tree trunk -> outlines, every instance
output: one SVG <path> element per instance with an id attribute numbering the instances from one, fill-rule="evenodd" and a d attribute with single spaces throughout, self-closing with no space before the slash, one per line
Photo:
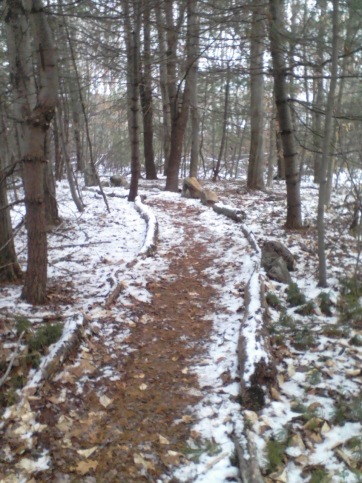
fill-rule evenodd
<path id="1" fill-rule="evenodd" d="M 227 69 L 227 77 L 225 87 L 224 107 L 223 124 L 222 136 L 220 146 L 218 157 L 216 165 L 213 170 L 213 174 L 212 181 L 215 182 L 218 180 L 220 172 L 221 164 L 222 157 L 224 153 L 224 148 L 226 140 L 227 127 L 228 123 L 229 100 L 230 88 L 230 79 L 231 77 L 230 66 L 228 62 Z"/>
<path id="2" fill-rule="evenodd" d="M 29 0 L 26 4 L 26 10 L 19 0 L 8 0 L 6 7 L 5 20 L 6 21 L 9 59 L 14 88 L 14 93 L 17 100 L 17 120 L 22 121 L 21 150 L 25 199 L 28 254 L 27 269 L 22 296 L 28 303 L 39 304 L 46 302 L 47 266 L 47 243 L 45 213 L 44 174 L 47 161 L 45 157 L 45 136 L 53 117 L 57 99 L 57 93 L 58 81 L 56 67 L 56 56 L 51 33 L 41 0 Z M 38 91 L 34 90 L 34 72 L 38 73 L 36 83 Z M 33 57 L 38 65 L 33 70 L 32 61 Z M 36 46 L 36 52 L 31 51 L 32 44 Z"/>
<path id="3" fill-rule="evenodd" d="M 131 23 L 131 12 L 129 8 L 129 2 L 124 0 L 123 5 L 123 9 L 125 21 L 125 35 L 127 54 L 127 89 L 129 133 L 130 137 L 131 153 L 131 177 L 130 188 L 128 197 L 128 201 L 135 201 L 138 194 L 138 183 L 140 175 L 139 142 L 139 123 L 138 119 L 139 107 L 139 74 L 140 70 L 139 59 L 140 29 L 140 0 L 134 0 L 132 4 L 133 8 L 132 16 L 134 20 L 134 24 Z"/>
<path id="4" fill-rule="evenodd" d="M 164 155 L 164 175 L 167 175 L 168 163 L 170 154 L 171 132 L 171 120 L 170 103 L 167 86 L 167 75 L 166 54 L 165 41 L 163 31 L 163 27 L 164 21 L 159 3 L 155 6 L 156 14 L 158 38 L 160 63 L 159 70 L 160 68 L 160 87 L 162 102 L 162 119 L 163 131 L 162 135 Z"/>
<path id="5" fill-rule="evenodd" d="M 189 71 L 190 81 L 190 106 L 191 128 L 191 148 L 190 171 L 190 176 L 197 178 L 198 176 L 199 155 L 200 143 L 200 137 L 199 133 L 200 129 L 200 120 L 198 104 L 198 91 L 197 87 L 198 81 L 198 64 L 197 60 L 199 55 L 199 20 L 197 12 L 195 10 L 196 4 L 192 3 L 191 5 L 192 11 L 192 17 L 190 29 L 191 45 L 190 44 L 191 56 L 195 59 Z"/>
<path id="6" fill-rule="evenodd" d="M 154 156 L 153 141 L 153 109 L 152 86 L 151 55 L 151 36 L 150 13 L 150 7 L 146 1 L 143 1 L 143 26 L 144 38 L 143 61 L 143 73 L 141 74 L 140 89 L 140 97 L 143 116 L 143 125 L 144 131 L 143 135 L 144 139 L 144 155 L 145 163 L 146 179 L 157 179 L 157 173 Z"/>
<path id="7" fill-rule="evenodd" d="M 22 276 L 22 272 L 18 263 L 14 245 L 12 225 L 11 226 L 10 211 L 8 204 L 6 185 L 6 179 L 4 175 L 0 181 L 0 282 L 16 282 L 20 280 Z M 0 161 L 0 167 L 1 165 L 1 159 Z"/>
<path id="8" fill-rule="evenodd" d="M 190 78 L 189 73 L 191 68 L 196 60 L 192 47 L 192 41 L 191 34 L 195 18 L 195 14 L 196 0 L 187 0 L 187 34 L 186 41 L 187 59 L 184 77 L 177 90 L 173 82 L 169 81 L 169 95 L 171 107 L 172 124 L 171 137 L 171 145 L 169 163 L 165 190 L 178 192 L 179 169 L 181 161 L 183 142 L 185 132 L 187 124 L 190 102 Z M 168 32 L 168 46 L 170 53 L 168 64 L 170 79 L 175 79 L 176 57 L 176 45 L 174 32 Z M 168 21 L 168 26 L 172 25 L 175 30 L 172 19 L 172 1 L 169 1 L 166 13 Z M 184 90 L 180 89 L 182 84 L 184 84 Z M 180 13 L 179 20 L 180 21 L 182 13 Z"/>
<path id="9" fill-rule="evenodd" d="M 325 248 L 325 236 L 324 217 L 326 196 L 327 180 L 327 170 L 331 147 L 333 120 L 333 112 L 335 100 L 335 94 L 337 82 L 338 62 L 338 38 L 339 0 L 333 0 L 333 18 L 332 41 L 332 52 L 331 77 L 327 100 L 324 131 L 321 169 L 320 174 L 321 178 L 320 181 L 318 205 L 318 215 L 317 219 L 318 241 L 319 275 L 319 286 L 323 287 L 327 287 L 327 274 Z"/>
<path id="10" fill-rule="evenodd" d="M 254 0 L 252 10 L 251 40 L 250 51 L 250 117 L 251 129 L 250 154 L 248 167 L 247 186 L 250 189 L 261 190 L 265 188 L 263 173 L 264 163 L 264 88 L 263 65 L 263 57 L 264 49 L 263 45 L 264 35 L 264 21 L 265 15 L 257 0 Z"/>
<path id="11" fill-rule="evenodd" d="M 287 85 L 287 71 L 283 51 L 283 40 L 281 35 L 281 31 L 283 20 L 283 15 L 281 7 L 281 0 L 269 0 L 270 16 L 270 45 L 273 64 L 274 89 L 274 93 L 277 109 L 277 113 L 282 141 L 285 164 L 285 169 L 287 193 L 287 207 L 286 228 L 297 229 L 302 227 L 301 205 L 300 192 L 300 180 L 299 165 L 297 157 L 296 145 L 293 130 L 290 108 L 288 104 Z"/>

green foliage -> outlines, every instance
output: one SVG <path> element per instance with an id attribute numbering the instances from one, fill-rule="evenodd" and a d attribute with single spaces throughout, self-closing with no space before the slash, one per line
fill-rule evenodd
<path id="1" fill-rule="evenodd" d="M 16 389 L 12 387 L 5 391 L 0 391 L 0 407 L 5 408 L 9 406 L 13 405 L 17 403 L 19 398 L 16 392 Z"/>
<path id="2" fill-rule="evenodd" d="M 361 347 L 362 345 L 362 337 L 356 334 L 349 340 L 349 344 L 352 345 L 359 347 Z"/>
<path id="3" fill-rule="evenodd" d="M 21 316 L 19 316 L 15 318 L 16 320 L 16 331 L 18 336 L 19 336 L 24 332 L 28 333 L 31 327 L 31 323 L 28 318 Z"/>
<path id="4" fill-rule="evenodd" d="M 334 305 L 330 298 L 329 294 L 325 292 L 321 292 L 318 296 L 320 308 L 322 313 L 327 316 L 329 317 L 333 315 L 332 312 L 331 307 L 335 306 Z"/>
<path id="5" fill-rule="evenodd" d="M 298 328 L 293 334 L 293 338 L 292 343 L 294 347 L 298 350 L 304 350 L 308 349 L 317 345 L 317 341 L 315 336 L 311 329 L 308 327 L 301 327 L 303 328 Z"/>
<path id="6" fill-rule="evenodd" d="M 278 321 L 278 325 L 282 326 L 280 327 L 288 328 L 292 330 L 295 330 L 296 326 L 296 323 L 293 317 L 289 315 L 285 312 L 284 312 L 280 314 Z"/>
<path id="7" fill-rule="evenodd" d="M 311 478 L 308 483 L 329 483 L 330 479 L 330 477 L 328 473 L 325 469 L 321 467 L 318 467 L 311 470 Z"/>
<path id="8" fill-rule="evenodd" d="M 198 463 L 200 459 L 203 454 L 207 454 L 211 456 L 219 454 L 221 450 L 220 446 L 216 443 L 214 439 L 209 440 L 200 441 L 196 448 L 190 447 L 185 448 L 183 452 L 189 459 L 197 463 Z"/>
<path id="9" fill-rule="evenodd" d="M 46 324 L 40 327 L 33 336 L 29 339 L 28 343 L 29 351 L 32 352 L 43 352 L 48 347 L 59 340 L 62 334 L 62 324 L 58 323 L 56 324 Z"/>
<path id="10" fill-rule="evenodd" d="M 315 368 L 307 375 L 307 382 L 312 386 L 318 385 L 322 380 L 321 374 L 319 370 Z"/>
<path id="11" fill-rule="evenodd" d="M 315 312 L 315 305 L 313 301 L 310 301 L 308 302 L 300 307 L 300 308 L 296 310 L 296 314 L 297 313 L 304 316 L 309 316 L 314 314 Z"/>
<path id="12" fill-rule="evenodd" d="M 362 436 L 358 436 L 360 437 L 354 437 L 347 441 L 346 443 L 346 447 L 352 452 L 354 459 L 356 459 L 358 463 L 362 463 Z"/>
<path id="13" fill-rule="evenodd" d="M 284 454 L 290 440 L 290 429 L 287 425 L 274 435 L 274 437 L 268 440 L 266 447 L 268 463 L 268 472 L 273 472 L 279 469 L 283 465 L 284 459 Z"/>
<path id="14" fill-rule="evenodd" d="M 266 301 L 269 306 L 275 309 L 279 310 L 282 308 L 282 304 L 280 300 L 277 295 L 273 292 L 267 292 L 266 297 Z"/>
<path id="15" fill-rule="evenodd" d="M 305 295 L 301 292 L 297 284 L 293 282 L 293 283 L 289 284 L 287 291 L 287 302 L 292 306 L 297 306 L 302 305 L 306 303 L 306 299 Z"/>
<path id="16" fill-rule="evenodd" d="M 343 323 L 350 325 L 348 326 L 354 325 L 354 323 L 362 321 L 362 306 L 360 302 L 362 295 L 362 284 L 360 280 L 356 277 L 350 277 L 352 278 L 345 279 L 341 281 L 341 297 L 339 301 L 338 307 L 340 315 L 339 320 Z"/>
<path id="17" fill-rule="evenodd" d="M 342 397 L 337 401 L 333 418 L 334 423 L 342 425 L 346 422 L 360 422 L 362 419 L 362 390 L 360 393 L 350 398 Z"/>

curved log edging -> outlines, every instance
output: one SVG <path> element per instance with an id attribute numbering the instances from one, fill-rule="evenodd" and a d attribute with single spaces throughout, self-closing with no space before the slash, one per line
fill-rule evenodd
<path id="1" fill-rule="evenodd" d="M 142 203 L 140 196 L 137 196 L 134 204 L 135 208 L 139 213 L 141 217 L 145 220 L 147 225 L 146 236 L 142 247 L 138 255 L 148 256 L 152 256 L 154 253 L 157 247 L 158 222 L 154 214 L 150 208 L 146 205 Z"/>

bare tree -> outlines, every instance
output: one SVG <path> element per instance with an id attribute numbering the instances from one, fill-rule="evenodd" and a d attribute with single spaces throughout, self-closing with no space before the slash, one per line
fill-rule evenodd
<path id="1" fill-rule="evenodd" d="M 263 7 L 260 5 L 259 0 L 254 0 L 252 8 L 252 18 L 250 44 L 250 121 L 251 129 L 250 154 L 248 168 L 247 184 L 248 188 L 261 190 L 265 188 L 263 173 L 264 163 L 264 80 L 263 72 L 264 36 L 264 27 L 265 15 Z"/>
<path id="2" fill-rule="evenodd" d="M 282 142 L 285 165 L 285 170 L 287 193 L 287 210 L 286 227 L 293 229 L 301 228 L 302 224 L 300 189 L 300 171 L 290 109 L 288 102 L 287 85 L 287 71 L 283 48 L 282 30 L 283 20 L 282 0 L 269 0 L 270 20 L 270 26 L 269 30 L 270 38 L 270 46 L 273 65 L 274 91 L 274 95 L 277 108 L 277 114 Z"/>
<path id="3" fill-rule="evenodd" d="M 24 3 L 20 0 L 7 0 L 5 14 L 8 50 L 11 73 L 11 81 L 14 92 L 15 113 L 21 126 L 21 134 L 20 145 L 25 197 L 28 254 L 27 269 L 22 295 L 25 300 L 33 304 L 40 304 L 46 301 L 47 268 L 47 242 L 45 212 L 44 181 L 45 166 L 48 161 L 45 156 L 45 144 L 46 134 L 54 114 L 57 101 L 57 90 L 58 82 L 56 66 L 56 55 L 52 39 L 52 35 L 41 0 L 28 0 Z"/>

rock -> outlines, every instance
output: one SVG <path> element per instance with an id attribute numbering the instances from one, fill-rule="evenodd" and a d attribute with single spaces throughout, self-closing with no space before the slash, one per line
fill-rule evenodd
<path id="1" fill-rule="evenodd" d="M 203 191 L 202 187 L 198 181 L 195 177 L 188 177 L 183 180 L 182 196 L 185 197 L 189 198 L 200 199 Z"/>
<path id="2" fill-rule="evenodd" d="M 274 261 L 269 270 L 267 270 L 267 276 L 271 279 L 277 281 L 281 283 L 290 284 L 292 281 L 291 277 L 286 264 L 284 260 L 280 257 L 279 257 L 274 260 Z"/>
<path id="3" fill-rule="evenodd" d="M 112 175 L 110 178 L 110 180 L 111 186 L 129 188 L 129 184 L 127 180 L 124 176 L 118 175 Z"/>
<path id="4" fill-rule="evenodd" d="M 262 257 L 261 262 L 263 267 L 266 271 L 268 277 L 279 282 L 287 284 L 291 283 L 291 277 L 289 272 L 295 269 L 295 259 L 291 253 L 281 242 L 275 241 L 267 241 L 264 245 L 262 251 Z"/>
<path id="5" fill-rule="evenodd" d="M 269 269 L 272 264 L 274 259 L 280 257 L 284 260 L 289 271 L 293 271 L 295 268 L 295 259 L 291 252 L 281 242 L 277 241 L 267 241 L 263 247 L 262 259 L 262 263 L 265 268 Z"/>
<path id="6" fill-rule="evenodd" d="M 201 194 L 201 201 L 204 205 L 211 206 L 218 202 L 218 195 L 217 197 L 216 193 L 209 189 L 204 189 Z"/>

